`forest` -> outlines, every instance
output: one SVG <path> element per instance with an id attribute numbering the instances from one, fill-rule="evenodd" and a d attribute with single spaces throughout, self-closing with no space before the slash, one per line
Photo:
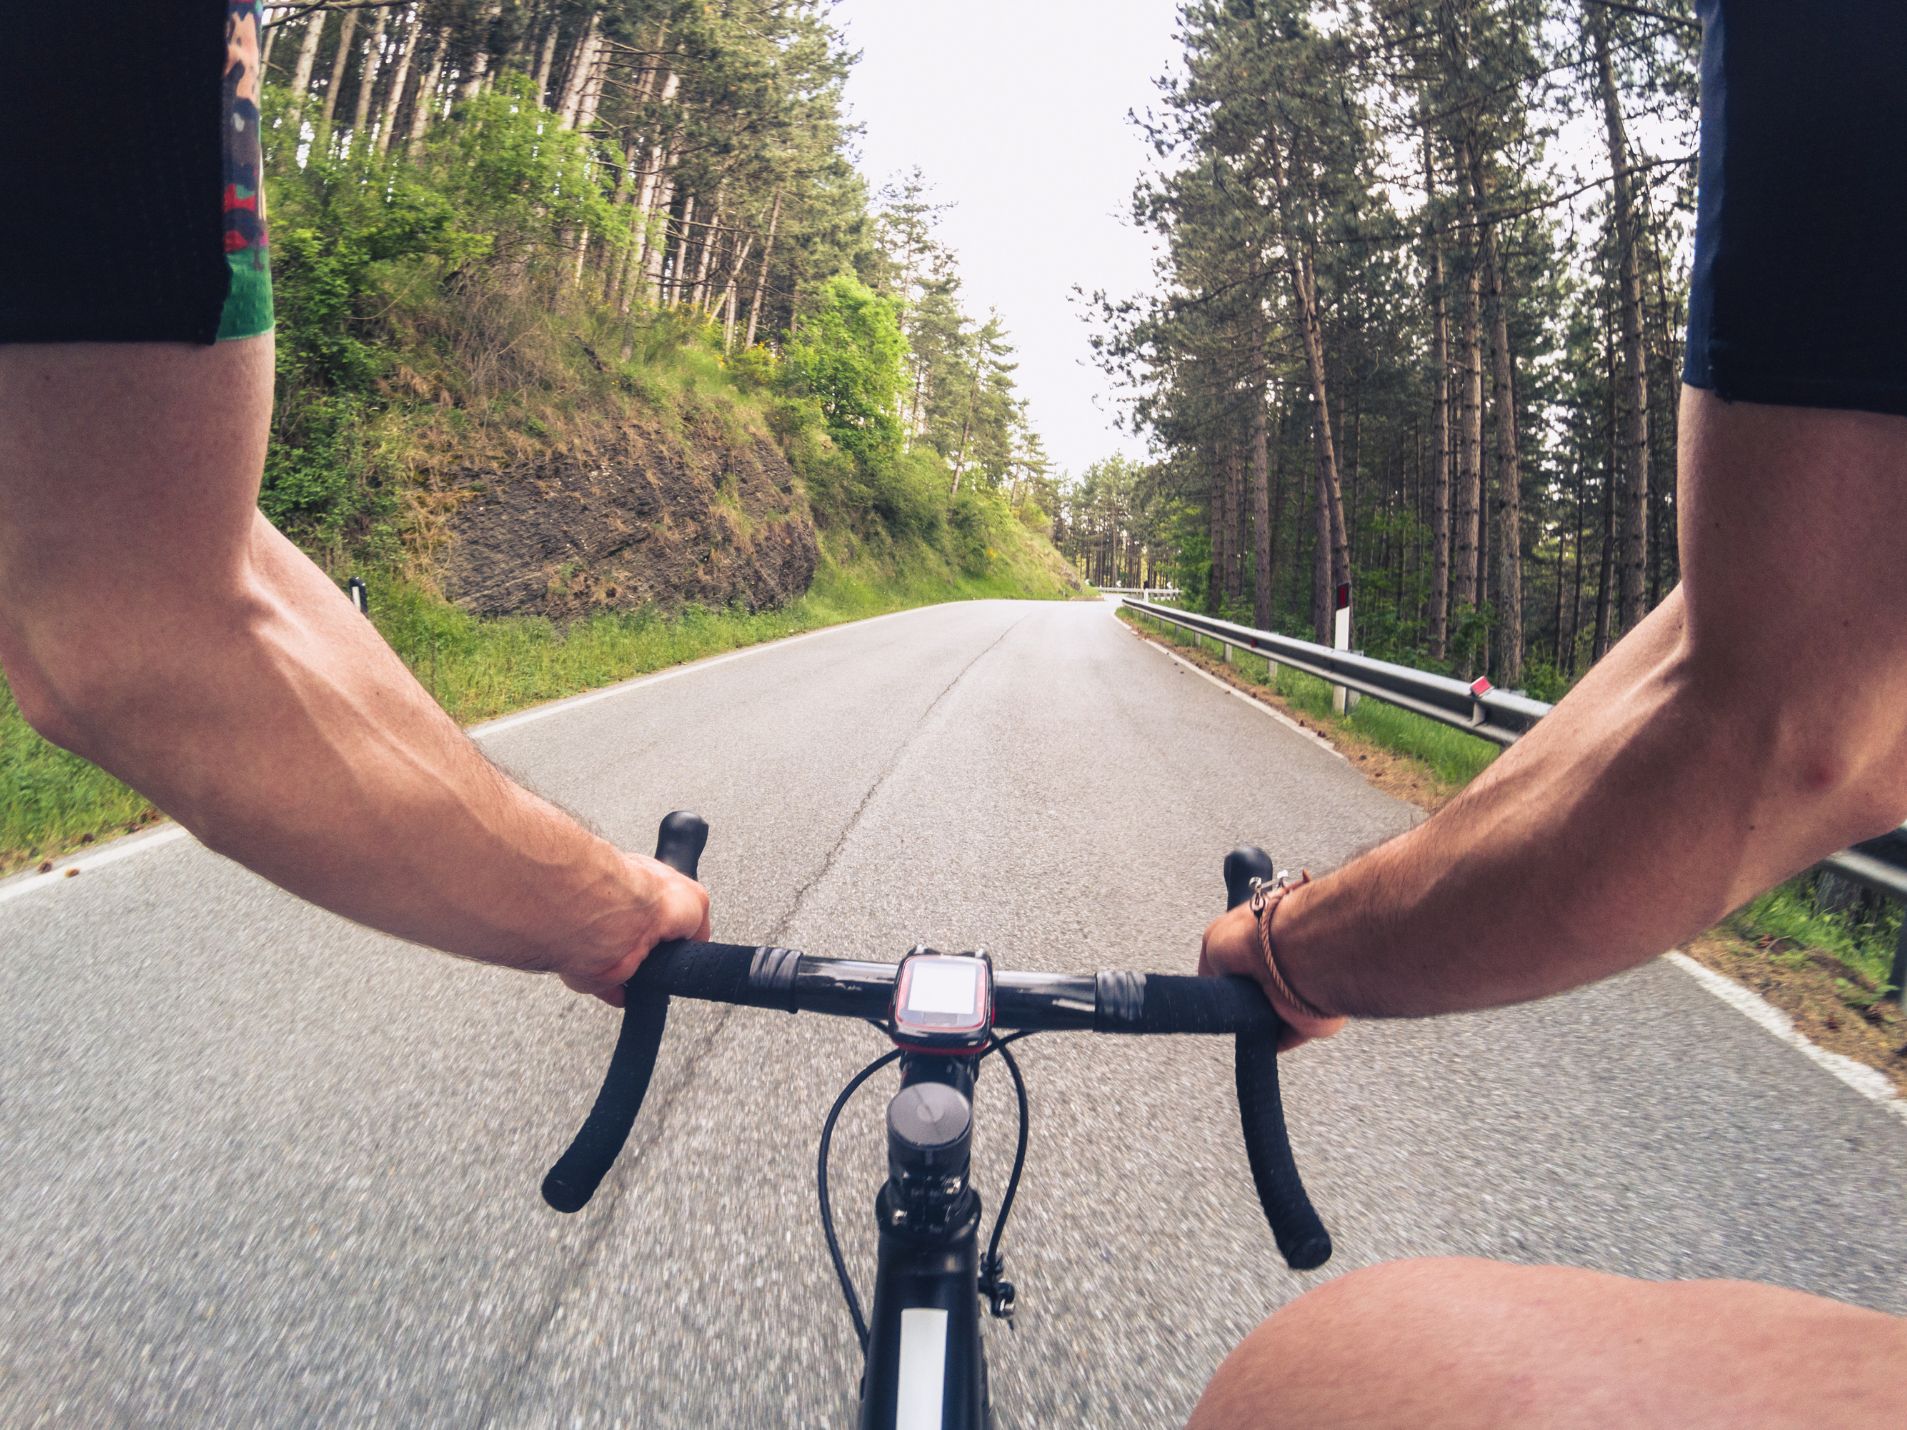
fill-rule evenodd
<path id="1" fill-rule="evenodd" d="M 1675 432 L 1693 210 L 1698 29 L 1689 0 L 1190 0 L 1179 8 L 1183 53 L 1139 123 L 1158 160 L 1133 193 L 1132 220 L 1157 238 L 1157 286 L 1147 295 L 1093 294 L 1094 349 L 1155 459 L 1100 462 L 1069 489 L 1058 536 L 1089 578 L 1102 584 L 1177 583 L 1202 609 L 1326 641 L 1336 588 L 1351 585 L 1355 648 L 1555 698 L 1676 584 Z"/>
<path id="2" fill-rule="evenodd" d="M 274 451 L 263 502 L 268 513 L 315 549 L 345 550 L 378 527 L 380 477 L 362 439 L 367 418 L 426 390 L 477 421 L 522 419 L 511 402 L 553 382 L 574 352 L 638 388 L 655 369 L 711 364 L 742 392 L 768 395 L 782 439 L 803 451 L 802 427 L 820 427 L 852 472 L 806 471 L 818 508 L 880 516 L 892 528 L 932 534 L 946 517 L 972 525 L 1008 506 L 1043 531 L 1056 495 L 1014 383 L 1011 341 L 998 317 L 965 311 L 955 259 L 935 237 L 940 204 L 919 172 L 898 176 L 877 194 L 854 168 L 841 88 L 853 58 L 818 0 L 325 0 L 266 7 L 264 124 L 281 355 Z M 981 511 L 962 492 L 1001 500 Z"/>

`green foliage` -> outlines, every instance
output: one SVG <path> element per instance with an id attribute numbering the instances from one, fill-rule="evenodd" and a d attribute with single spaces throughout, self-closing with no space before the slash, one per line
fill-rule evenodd
<path id="1" fill-rule="evenodd" d="M 778 355 L 764 345 L 758 344 L 728 358 L 728 367 L 738 386 L 745 390 L 771 390 L 778 383 L 781 361 Z"/>
<path id="2" fill-rule="evenodd" d="M 560 125 L 554 115 L 540 105 L 533 82 L 521 74 L 503 76 L 492 91 L 463 102 L 449 121 L 434 127 L 422 166 L 423 175 L 457 214 L 459 223 L 473 241 L 460 259 L 514 265 L 560 261 L 563 234 L 583 228 L 615 247 L 627 242 L 628 228 L 596 178 L 595 161 L 585 137 Z"/>
<path id="3" fill-rule="evenodd" d="M 1729 925 L 1745 937 L 1782 939 L 1797 946 L 1797 950 L 1822 949 L 1862 975 L 1876 989 L 1887 989 L 1893 955 L 1901 932 L 1902 908 L 1892 904 L 1873 905 L 1861 900 L 1845 912 L 1825 912 L 1814 900 L 1819 875 L 1805 874 L 1789 881 L 1752 900 L 1730 918 Z M 1860 1000 L 1849 998 L 1858 1007 Z"/>
<path id="4" fill-rule="evenodd" d="M 312 551 L 340 555 L 351 537 L 361 550 L 374 543 L 373 532 L 386 537 L 395 502 L 390 488 L 379 480 L 369 449 L 368 428 L 375 404 L 355 393 L 289 386 L 275 413 L 276 440 L 268 448 L 259 505 L 276 526 Z"/>
<path id="5" fill-rule="evenodd" d="M 816 304 L 804 315 L 799 335 L 788 343 L 782 368 L 791 391 L 815 400 L 835 442 L 866 465 L 881 465 L 899 451 L 903 434 L 897 409 L 906 347 L 895 302 L 879 295 L 850 274 L 839 274 L 828 280 Z"/>

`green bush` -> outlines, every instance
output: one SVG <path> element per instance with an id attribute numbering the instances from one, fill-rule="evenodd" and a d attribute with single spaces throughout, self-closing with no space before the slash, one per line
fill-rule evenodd
<path id="1" fill-rule="evenodd" d="M 978 576 L 988 571 L 997 552 L 1006 542 L 1006 534 L 1013 520 L 1004 500 L 994 491 L 969 488 L 962 491 L 953 499 L 948 517 L 953 555 L 967 574 Z"/>
<path id="2" fill-rule="evenodd" d="M 803 315 L 799 335 L 788 343 L 782 366 L 783 379 L 792 391 L 816 400 L 834 441 L 867 466 L 879 465 L 899 454 L 903 437 L 898 411 L 906 347 L 896 302 L 878 295 L 849 273 L 829 279 L 813 309 Z"/>
<path id="3" fill-rule="evenodd" d="M 946 519 L 948 477 L 944 465 L 934 453 L 918 449 L 904 455 L 891 455 L 881 462 L 862 465 L 861 482 L 872 510 L 895 536 L 912 536 L 931 543 L 940 541 Z"/>

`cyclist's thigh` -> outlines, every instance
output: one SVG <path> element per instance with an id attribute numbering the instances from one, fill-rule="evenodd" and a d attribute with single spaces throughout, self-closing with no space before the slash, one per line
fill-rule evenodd
<path id="1" fill-rule="evenodd" d="M 1260 1325 L 1220 1367 L 1192 1419 L 1193 1430 L 1288 1426 L 1399 1430 L 1522 1430 L 1532 1426 L 1605 1430 L 1608 1426 L 1733 1430 L 1745 1425 L 1818 1429 L 1907 1425 L 1907 1324 L 1886 1315 L 1771 1287 L 1735 1282 L 1648 1283 L 1581 1270 L 1450 1259 L 1398 1262 L 1348 1274 L 1291 1304 Z"/>

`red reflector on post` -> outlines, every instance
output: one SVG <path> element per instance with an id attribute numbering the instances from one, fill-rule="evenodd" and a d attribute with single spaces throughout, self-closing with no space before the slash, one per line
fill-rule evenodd
<path id="1" fill-rule="evenodd" d="M 1482 696 L 1492 692 L 1494 687 L 1487 677 L 1479 677 L 1470 686 L 1471 693 L 1476 696 Z"/>
<path id="2" fill-rule="evenodd" d="M 1336 600 L 1335 609 L 1343 610 L 1349 607 L 1351 600 L 1351 587 L 1349 582 L 1340 582 L 1336 588 Z"/>

